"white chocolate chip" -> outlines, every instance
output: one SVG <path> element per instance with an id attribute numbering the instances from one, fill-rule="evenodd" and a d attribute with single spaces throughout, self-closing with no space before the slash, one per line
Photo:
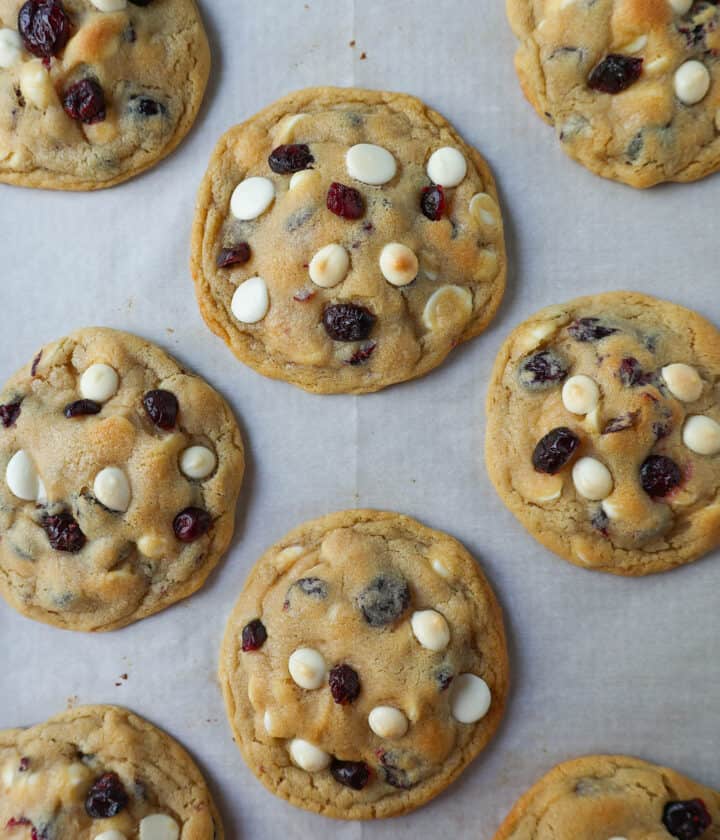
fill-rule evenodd
<path id="1" fill-rule="evenodd" d="M 25 100 L 41 110 L 45 110 L 56 97 L 56 93 L 51 80 L 48 70 L 40 59 L 36 59 L 23 64 L 20 70 L 19 78 L 21 92 Z"/>
<path id="2" fill-rule="evenodd" d="M 138 540 L 137 543 L 138 550 L 142 555 L 151 559 L 161 559 L 170 555 L 173 549 L 169 541 L 166 537 L 157 534 L 150 533 L 142 535 Z"/>
<path id="3" fill-rule="evenodd" d="M 600 397 L 600 390 L 595 381 L 586 375 L 576 375 L 566 381 L 562 390 L 562 400 L 565 407 L 569 412 L 578 415 L 585 415 L 591 413 L 598 405 Z"/>
<path id="4" fill-rule="evenodd" d="M 276 556 L 274 560 L 274 565 L 279 572 L 284 573 L 294 563 L 305 554 L 305 548 L 300 545 L 293 545 L 282 549 Z"/>
<path id="5" fill-rule="evenodd" d="M 267 178 L 261 177 L 250 177 L 240 183 L 233 192 L 230 205 L 232 215 L 239 220 L 247 221 L 256 219 L 264 213 L 274 201 L 275 195 L 275 187 L 273 182 Z"/>
<path id="6" fill-rule="evenodd" d="M 465 673 L 455 678 L 451 686 L 450 705 L 452 715 L 459 723 L 470 724 L 481 720 L 487 713 L 491 705 L 492 699 L 490 690 L 487 684 L 482 678 L 470 673 Z"/>
<path id="7" fill-rule="evenodd" d="M 207 447 L 199 445 L 195 445 L 187 448 L 182 454 L 180 458 L 180 468 L 183 474 L 189 478 L 197 480 L 203 480 L 210 476 L 214 471 L 217 465 L 217 459 L 215 453 Z"/>
<path id="8" fill-rule="evenodd" d="M 289 184 L 289 190 L 293 190 L 300 189 L 304 186 L 308 186 L 312 181 L 316 180 L 319 174 L 316 170 L 302 170 L 292 174 Z"/>
<path id="9" fill-rule="evenodd" d="M 139 832 L 139 836 L 140 840 L 178 840 L 180 833 L 177 823 L 170 816 L 162 814 L 156 814 L 145 817 L 140 821 Z"/>
<path id="10" fill-rule="evenodd" d="M 674 12 L 680 15 L 684 15 L 689 11 L 693 4 L 694 0 L 669 0 L 669 3 Z"/>
<path id="11" fill-rule="evenodd" d="M 275 733 L 278 731 L 275 727 L 275 721 L 271 711 L 268 709 L 264 712 L 263 719 L 263 724 L 266 731 L 271 737 L 278 737 Z"/>
<path id="12" fill-rule="evenodd" d="M 299 113 L 286 116 L 278 123 L 273 132 L 275 142 L 284 144 L 291 143 L 295 138 L 295 128 L 307 115 L 303 113 Z"/>
<path id="13" fill-rule="evenodd" d="M 419 268 L 418 258 L 410 248 L 400 243 L 389 243 L 383 248 L 380 258 L 380 268 L 383 275 L 388 282 L 395 286 L 405 286 L 412 282 L 417 276 Z"/>
<path id="14" fill-rule="evenodd" d="M 450 147 L 443 147 L 432 154 L 427 165 L 427 175 L 433 183 L 446 188 L 452 188 L 458 186 L 465 178 L 467 171 L 467 163 L 464 157 L 457 149 Z"/>
<path id="15" fill-rule="evenodd" d="M 681 363 L 673 363 L 662 368 L 661 374 L 672 395 L 682 402 L 693 402 L 700 398 L 703 388 L 703 382 L 696 369 L 689 365 Z"/>
<path id="16" fill-rule="evenodd" d="M 614 485 L 612 476 L 609 470 L 603 463 L 592 457 L 583 457 L 576 462 L 572 471 L 573 482 L 578 493 L 586 499 L 596 501 L 601 501 L 611 494 Z"/>
<path id="17" fill-rule="evenodd" d="M 450 573 L 446 566 L 442 564 L 438 559 L 434 559 L 431 564 L 435 572 L 441 576 L 445 578 L 450 578 Z"/>
<path id="18" fill-rule="evenodd" d="M 683 443 L 693 452 L 703 455 L 714 455 L 720 452 L 720 424 L 712 418 L 701 415 L 694 415 L 687 419 L 683 428 Z"/>
<path id="19" fill-rule="evenodd" d="M 371 185 L 381 185 L 390 181 L 395 177 L 397 166 L 395 159 L 389 151 L 382 147 L 376 145 L 363 143 L 351 147 L 346 154 L 346 165 L 348 173 L 355 180 Z"/>
<path id="20" fill-rule="evenodd" d="M 115 12 L 123 10 L 127 7 L 127 0 L 91 0 L 92 4 L 100 11 L 105 12 Z"/>
<path id="21" fill-rule="evenodd" d="M 236 319 L 243 323 L 253 324 L 262 320 L 268 312 L 270 303 L 267 285 L 263 278 L 257 276 L 248 279 L 238 286 L 232 298 L 231 307 L 232 312 Z"/>
<path id="22" fill-rule="evenodd" d="M 658 75 L 664 73 L 669 67 L 671 63 L 670 57 L 666 55 L 663 55 L 647 63 L 647 64 L 644 70 L 645 75 Z"/>
<path id="23" fill-rule="evenodd" d="M 290 743 L 289 749 L 292 760 L 295 764 L 302 769 L 308 772 L 318 772 L 327 768 L 331 761 L 331 756 L 313 744 L 303 739 L 295 738 Z"/>
<path id="24" fill-rule="evenodd" d="M 480 223 L 488 227 L 496 227 L 498 224 L 498 208 L 496 203 L 491 196 L 486 193 L 479 193 L 474 195 L 470 202 L 469 209 L 472 216 Z"/>
<path id="25" fill-rule="evenodd" d="M 5 787 L 8 788 L 12 787 L 17 774 L 17 762 L 11 761 L 4 765 L 0 774 L 0 779 Z"/>
<path id="26" fill-rule="evenodd" d="M 368 722 L 371 729 L 378 736 L 385 739 L 395 739 L 403 737 L 406 733 L 410 724 L 403 712 L 393 707 L 387 706 L 379 706 L 372 709 L 368 717 Z"/>
<path id="27" fill-rule="evenodd" d="M 428 330 L 442 330 L 447 327 L 462 327 L 469 321 L 472 314 L 473 304 L 472 294 L 468 289 L 453 285 L 447 285 L 435 291 L 428 300 L 423 311 L 423 323 Z"/>
<path id="28" fill-rule="evenodd" d="M 682 64 L 675 73 L 674 82 L 674 88 L 677 96 L 685 105 L 693 105 L 699 103 L 707 95 L 711 82 L 710 73 L 704 64 L 696 60 L 690 60 Z"/>
<path id="29" fill-rule="evenodd" d="M 445 650 L 450 642 L 450 630 L 445 617 L 435 610 L 430 609 L 412 613 L 411 624 L 413 634 L 422 647 L 437 652 Z"/>
<path id="30" fill-rule="evenodd" d="M 329 244 L 320 249 L 311 260 L 309 267 L 310 280 L 317 285 L 323 288 L 332 288 L 344 280 L 350 268 L 350 258 L 346 249 L 338 244 Z"/>
<path id="31" fill-rule="evenodd" d="M 36 501 L 44 495 L 44 488 L 40 480 L 34 463 L 23 449 L 15 453 L 7 464 L 6 473 L 6 483 L 12 494 L 25 501 Z"/>
<path id="32" fill-rule="evenodd" d="M 648 38 L 647 35 L 640 35 L 631 42 L 625 45 L 618 50 L 619 53 L 626 55 L 639 52 L 645 48 L 648 42 Z"/>
<path id="33" fill-rule="evenodd" d="M 117 373 L 111 366 L 101 363 L 90 365 L 82 375 L 80 381 L 80 392 L 82 397 L 100 403 L 106 402 L 117 392 L 119 385 L 119 377 Z"/>
<path id="34" fill-rule="evenodd" d="M 23 43 L 21 38 L 17 31 L 7 28 L 2 28 L 0 31 L 0 68 L 9 68 L 20 62 L 22 55 Z"/>
<path id="35" fill-rule="evenodd" d="M 325 681 L 327 666 L 322 654 L 311 648 L 298 648 L 290 657 L 288 663 L 288 669 L 292 678 L 297 685 L 308 690 L 319 689 Z"/>
<path id="36" fill-rule="evenodd" d="M 620 836 L 616 836 L 609 838 L 609 840 L 627 840 L 627 838 Z"/>
<path id="37" fill-rule="evenodd" d="M 127 840 L 126 835 L 119 831 L 114 829 L 111 829 L 95 836 L 93 840 Z"/>
<path id="38" fill-rule="evenodd" d="M 107 467 L 99 472 L 95 478 L 93 487 L 94 495 L 100 503 L 110 510 L 118 512 L 126 512 L 130 504 L 131 496 L 131 490 L 129 482 L 124 472 L 117 467 Z"/>

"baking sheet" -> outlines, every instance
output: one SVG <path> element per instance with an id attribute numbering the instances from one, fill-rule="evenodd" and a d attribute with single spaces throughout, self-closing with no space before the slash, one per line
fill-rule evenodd
<path id="1" fill-rule="evenodd" d="M 603 290 L 635 288 L 696 308 L 720 325 L 718 209 L 720 175 L 695 185 L 666 187 L 643 193 L 596 178 L 563 156 L 553 136 L 521 98 L 512 67 L 514 47 L 501 0 L 267 0 L 206 0 L 202 5 L 214 48 L 214 76 L 197 126 L 176 155 L 150 173 L 111 191 L 81 195 L 42 193 L 0 186 L 1 377 L 5 379 L 32 356 L 39 346 L 80 326 L 99 324 L 130 330 L 158 343 L 217 386 L 233 404 L 245 433 L 249 463 L 232 550 L 203 591 L 184 603 L 115 634 L 95 636 L 68 633 L 25 620 L 0 603 L 0 728 L 40 721 L 73 703 L 107 702 L 128 706 L 183 740 L 205 770 L 223 813 L 228 839 L 446 837 L 489 839 L 518 795 L 555 762 L 586 752 L 625 752 L 668 764 L 720 789 L 720 563 L 717 556 L 672 573 L 640 580 L 622 580 L 573 568 L 537 545 L 502 506 L 486 476 L 482 457 L 485 387 L 498 344 L 514 325 L 544 305 Z M 317 84 L 355 85 L 410 91 L 441 111 L 487 156 L 497 175 L 504 206 L 511 270 L 505 303 L 491 328 L 422 380 L 366 397 L 316 397 L 243 368 L 205 327 L 196 308 L 187 264 L 195 191 L 220 132 L 292 89 Z M 506 610 L 515 686 L 505 722 L 490 748 L 447 793 L 409 817 L 371 824 L 339 823 L 296 810 L 268 793 L 246 768 L 231 739 L 215 674 L 224 621 L 252 563 L 267 546 L 304 520 L 354 505 L 400 510 L 460 538 L 481 561 Z"/>

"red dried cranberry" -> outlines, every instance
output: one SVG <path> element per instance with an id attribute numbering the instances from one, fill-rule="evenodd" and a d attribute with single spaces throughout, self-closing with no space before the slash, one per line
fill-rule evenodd
<path id="1" fill-rule="evenodd" d="M 67 43 L 70 33 L 70 21 L 60 0 L 28 0 L 20 9 L 18 16 L 18 31 L 27 50 L 34 55 L 41 58 L 47 59 L 58 54 Z"/>
<path id="2" fill-rule="evenodd" d="M 527 358 L 521 363 L 518 374 L 521 385 L 529 390 L 544 390 L 552 387 L 566 378 L 569 370 L 566 360 L 553 350 L 543 350 Z"/>
<path id="3" fill-rule="evenodd" d="M 217 260 L 217 268 L 224 268 L 236 265 L 241 265 L 246 263 L 250 260 L 251 254 L 251 249 L 247 242 L 242 242 L 232 247 L 223 249 L 219 253 Z"/>
<path id="4" fill-rule="evenodd" d="M 423 188 L 420 203 L 422 212 L 426 217 L 432 221 L 436 221 L 442 218 L 445 208 L 445 197 L 443 187 L 439 185 L 434 185 Z"/>
<path id="5" fill-rule="evenodd" d="M 680 840 L 693 840 L 700 837 L 712 823 L 712 819 L 702 799 L 694 799 L 685 801 L 672 801 L 667 803 L 664 808 L 662 821 L 669 833 Z"/>
<path id="6" fill-rule="evenodd" d="M 255 651 L 261 648 L 267 638 L 267 631 L 260 619 L 255 619 L 247 624 L 242 631 L 242 648 L 243 652 L 248 652 Z"/>
<path id="7" fill-rule="evenodd" d="M 104 91 L 95 79 L 85 78 L 70 86 L 65 92 L 63 99 L 64 108 L 69 117 L 85 124 L 92 124 L 106 120 L 106 105 Z"/>
<path id="8" fill-rule="evenodd" d="M 72 515 L 68 511 L 52 516 L 48 516 L 43 519 L 42 524 L 51 546 L 54 550 L 71 553 L 76 553 L 82 550 L 86 543 L 86 538 L 79 525 Z"/>
<path id="9" fill-rule="evenodd" d="M 170 430 L 174 428 L 179 410 L 179 406 L 178 401 L 174 394 L 166 390 L 159 389 L 147 392 L 143 399 L 143 404 L 150 419 L 155 425 L 164 430 Z"/>
<path id="10" fill-rule="evenodd" d="M 188 543 L 196 541 L 206 534 L 210 529 L 212 524 L 212 520 L 208 512 L 202 509 L 194 507 L 188 507 L 179 513 L 175 518 L 173 524 L 173 528 L 176 536 L 180 541 Z"/>
<path id="11" fill-rule="evenodd" d="M 569 334 L 576 340 L 582 342 L 592 342 L 600 340 L 619 331 L 618 330 L 603 324 L 599 318 L 591 317 L 578 319 L 568 327 Z"/>
<path id="12" fill-rule="evenodd" d="M 353 668 L 343 663 L 332 668 L 329 674 L 329 686 L 334 700 L 337 704 L 344 705 L 352 703 L 359 696 L 361 688 L 359 676 Z"/>
<path id="13" fill-rule="evenodd" d="M 633 411 L 609 420 L 604 427 L 602 431 L 602 435 L 616 433 L 627 430 L 634 427 L 636 423 L 640 413 L 639 411 Z"/>
<path id="14" fill-rule="evenodd" d="M 6 828 L 15 828 L 15 827 L 32 825 L 31 821 L 25 817 L 11 817 L 6 824 Z"/>
<path id="15" fill-rule="evenodd" d="M 64 410 L 65 417 L 72 418 L 80 416 L 95 415 L 99 413 L 102 409 L 101 405 L 89 399 L 82 399 L 67 405 Z"/>
<path id="16" fill-rule="evenodd" d="M 625 357 L 621 362 L 618 373 L 622 383 L 627 387 L 631 387 L 649 384 L 654 378 L 653 374 L 644 372 L 640 363 L 635 357 Z"/>
<path id="17" fill-rule="evenodd" d="M 0 405 L 0 421 L 5 428 L 10 428 L 16 423 L 21 411 L 21 401 L 17 401 L 17 402 Z"/>
<path id="18" fill-rule="evenodd" d="M 359 191 L 355 189 L 336 182 L 333 182 L 328 191 L 326 203 L 329 210 L 335 214 L 344 218 L 352 220 L 358 219 L 363 216 L 365 211 L 363 198 Z"/>
<path id="19" fill-rule="evenodd" d="M 128 795 L 117 773 L 110 772 L 101 776 L 94 782 L 87 795 L 85 802 L 86 811 L 92 819 L 103 819 L 112 818 L 125 809 L 128 803 Z"/>
<path id="20" fill-rule="evenodd" d="M 335 304 L 327 307 L 323 314 L 323 324 L 328 335 L 332 340 L 345 342 L 358 341 L 367 339 L 377 318 L 368 309 L 354 304 Z"/>
<path id="21" fill-rule="evenodd" d="M 30 766 L 31 762 L 30 757 L 25 756 L 20 759 L 18 770 L 20 772 L 27 772 Z"/>
<path id="22" fill-rule="evenodd" d="M 579 437 L 567 427 L 559 427 L 552 430 L 541 439 L 536 446 L 532 456 L 532 462 L 536 471 L 549 474 L 555 474 L 566 465 L 576 451 L 579 444 Z"/>
<path id="23" fill-rule="evenodd" d="M 638 80 L 642 72 L 643 59 L 639 58 L 615 54 L 610 54 L 593 69 L 588 80 L 588 86 L 592 89 L 611 94 L 616 94 L 625 90 Z"/>
<path id="24" fill-rule="evenodd" d="M 314 158 L 306 144 L 289 144 L 279 146 L 273 150 L 268 159 L 268 163 L 273 172 L 280 174 L 288 174 L 308 169 L 314 162 Z"/>
<path id="25" fill-rule="evenodd" d="M 682 480 L 682 472 L 678 465 L 671 459 L 665 456 L 657 455 L 651 455 L 642 464 L 640 470 L 641 483 L 646 493 L 652 498 L 661 498 L 666 496 L 679 486 Z"/>
<path id="26" fill-rule="evenodd" d="M 372 355 L 376 348 L 376 344 L 373 343 L 359 349 L 348 359 L 346 363 L 352 366 L 356 366 L 368 360 Z"/>
<path id="27" fill-rule="evenodd" d="M 333 759 L 330 768 L 331 773 L 333 777 L 338 783 L 358 791 L 362 790 L 368 784 L 370 777 L 370 768 L 363 762 L 359 762 L 341 761 L 337 759 Z"/>

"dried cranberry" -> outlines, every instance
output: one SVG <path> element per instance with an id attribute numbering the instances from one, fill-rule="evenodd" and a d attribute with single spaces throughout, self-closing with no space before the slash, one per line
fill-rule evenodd
<path id="1" fill-rule="evenodd" d="M 0 405 L 0 421 L 5 428 L 10 428 L 16 423 L 21 411 L 21 401 L 18 402 Z"/>
<path id="2" fill-rule="evenodd" d="M 634 427 L 636 423 L 640 413 L 639 411 L 633 411 L 609 420 L 604 427 L 602 431 L 602 435 L 621 432 Z"/>
<path id="3" fill-rule="evenodd" d="M 693 840 L 700 837 L 703 833 L 712 823 L 712 819 L 703 801 L 698 799 L 683 801 L 672 801 L 667 803 L 664 808 L 662 821 L 669 833 L 680 840 Z"/>
<path id="4" fill-rule="evenodd" d="M 679 486 L 682 480 L 682 472 L 678 465 L 671 459 L 665 456 L 657 455 L 651 455 L 642 464 L 640 470 L 641 483 L 646 493 L 652 498 L 661 498 L 666 496 Z"/>
<path id="5" fill-rule="evenodd" d="M 639 58 L 615 54 L 611 54 L 601 61 L 592 71 L 588 80 L 588 86 L 592 89 L 611 94 L 616 94 L 625 90 L 638 80 L 642 72 L 643 59 Z"/>
<path id="6" fill-rule="evenodd" d="M 362 217 L 365 211 L 363 198 L 359 191 L 355 189 L 336 182 L 333 182 L 328 191 L 326 203 L 329 210 L 335 214 L 344 218 L 352 220 L 358 219 Z"/>
<path id="7" fill-rule="evenodd" d="M 354 304 L 335 304 L 327 307 L 323 314 L 323 324 L 327 333 L 332 340 L 345 342 L 358 341 L 367 339 L 377 318 L 368 309 Z"/>
<path id="8" fill-rule="evenodd" d="M 668 436 L 672 431 L 672 424 L 668 422 L 654 422 L 652 425 L 652 430 L 657 440 L 661 439 Z"/>
<path id="9" fill-rule="evenodd" d="M 225 248 L 220 251 L 217 260 L 217 268 L 224 268 L 236 265 L 241 265 L 246 263 L 250 260 L 251 254 L 251 249 L 247 242 L 242 242 L 230 248 Z"/>
<path id="10" fill-rule="evenodd" d="M 369 359 L 375 351 L 377 345 L 373 343 L 359 349 L 348 359 L 346 363 L 352 366 L 356 366 L 361 364 Z"/>
<path id="11" fill-rule="evenodd" d="M 293 295 L 293 299 L 297 302 L 305 303 L 311 300 L 316 296 L 316 291 L 309 289 L 302 289 Z"/>
<path id="12" fill-rule="evenodd" d="M 190 543 L 206 535 L 212 525 L 212 519 L 209 513 L 201 508 L 192 507 L 188 507 L 178 513 L 173 522 L 173 531 L 175 531 L 175 535 L 181 542 Z"/>
<path id="13" fill-rule="evenodd" d="M 368 784 L 370 777 L 370 768 L 363 762 L 359 762 L 341 761 L 337 759 L 333 759 L 330 768 L 331 773 L 333 777 L 338 783 L 358 791 L 362 790 Z"/>
<path id="14" fill-rule="evenodd" d="M 432 221 L 436 221 L 442 218 L 445 207 L 445 197 L 443 187 L 439 185 L 433 185 L 422 189 L 420 205 L 423 214 Z"/>
<path id="15" fill-rule="evenodd" d="M 106 105 L 104 91 L 95 79 L 85 78 L 72 85 L 65 91 L 63 99 L 63 106 L 69 117 L 85 124 L 92 124 L 106 120 Z"/>
<path id="16" fill-rule="evenodd" d="M 27 772 L 30 766 L 31 762 L 30 757 L 25 756 L 20 759 L 18 770 L 20 772 Z"/>
<path id="17" fill-rule="evenodd" d="M 42 524 L 52 548 L 57 551 L 72 553 L 76 553 L 82 550 L 86 543 L 86 538 L 75 518 L 68 511 L 52 516 L 47 516 L 43 519 Z"/>
<path id="18" fill-rule="evenodd" d="M 260 619 L 255 619 L 247 624 L 242 631 L 242 648 L 243 652 L 248 652 L 255 651 L 261 648 L 267 638 L 267 631 Z"/>
<path id="19" fill-rule="evenodd" d="M 610 327 L 602 323 L 599 318 L 591 317 L 578 319 L 568 327 L 569 334 L 576 340 L 582 342 L 592 342 L 600 340 L 619 331 L 616 328 Z"/>
<path id="20" fill-rule="evenodd" d="M 326 599 L 328 594 L 328 587 L 325 581 L 316 577 L 299 578 L 293 585 L 302 591 L 306 596 L 321 600 Z"/>
<path id="21" fill-rule="evenodd" d="M 15 828 L 15 827 L 32 825 L 31 821 L 25 817 L 11 817 L 6 824 L 6 828 Z"/>
<path id="22" fill-rule="evenodd" d="M 555 474 L 568 463 L 579 445 L 579 437 L 567 427 L 559 427 L 552 430 L 541 439 L 536 446 L 532 456 L 532 462 L 536 471 L 549 474 Z"/>
<path id="23" fill-rule="evenodd" d="M 653 374 L 644 372 L 640 363 L 635 357 L 625 357 L 621 362 L 618 372 L 621 382 L 627 387 L 631 387 L 649 384 L 654 378 Z"/>
<path id="24" fill-rule="evenodd" d="M 43 355 L 43 351 L 41 349 L 38 353 L 33 360 L 31 368 L 31 376 L 35 378 L 40 363 Z"/>
<path id="25" fill-rule="evenodd" d="M 280 174 L 294 173 L 300 171 L 308 169 L 314 161 L 314 158 L 306 144 L 290 144 L 279 146 L 273 150 L 268 159 L 268 163 L 273 172 Z"/>
<path id="26" fill-rule="evenodd" d="M 528 357 L 520 364 L 518 377 L 522 386 L 530 390 L 544 390 L 551 387 L 564 380 L 567 376 L 569 368 L 564 358 L 554 351 L 550 350 L 543 350 Z"/>
<path id="27" fill-rule="evenodd" d="M 409 605 L 411 599 L 409 586 L 405 578 L 398 574 L 390 572 L 379 575 L 371 581 L 359 595 L 357 601 L 359 607 L 367 623 L 373 627 L 381 627 L 394 622 L 405 612 Z"/>
<path id="28" fill-rule="evenodd" d="M 442 692 L 448 689 L 454 678 L 453 672 L 447 668 L 442 668 L 436 673 L 435 677 L 440 691 Z"/>
<path id="29" fill-rule="evenodd" d="M 125 809 L 128 803 L 128 795 L 118 775 L 112 771 L 101 776 L 94 782 L 87 795 L 85 802 L 86 811 L 92 819 L 103 819 L 112 818 Z"/>
<path id="30" fill-rule="evenodd" d="M 41 58 L 47 59 L 58 54 L 66 44 L 70 35 L 70 21 L 60 0 L 28 0 L 20 9 L 18 16 L 18 29 L 27 50 L 34 55 Z"/>
<path id="31" fill-rule="evenodd" d="M 352 703 L 359 696 L 361 687 L 359 676 L 353 668 L 345 664 L 341 664 L 332 668 L 329 674 L 329 686 L 334 700 L 337 704 L 344 705 Z"/>
<path id="32" fill-rule="evenodd" d="M 166 390 L 157 389 L 147 392 L 143 399 L 143 404 L 148 415 L 151 420 L 155 425 L 164 430 L 170 430 L 174 428 L 179 410 L 179 406 L 178 401 L 174 394 Z"/>
<path id="33" fill-rule="evenodd" d="M 131 104 L 134 111 L 141 116 L 146 117 L 156 116 L 165 112 L 165 107 L 152 98 L 143 96 L 143 97 L 134 98 Z"/>
<path id="34" fill-rule="evenodd" d="M 395 753 L 382 751 L 379 756 L 383 771 L 383 776 L 386 783 L 396 788 L 404 790 L 409 790 L 413 785 L 409 773 L 405 770 L 399 767 L 397 763 L 400 757 Z"/>
<path id="35" fill-rule="evenodd" d="M 604 536 L 608 537 L 609 519 L 603 508 L 598 508 L 591 520 L 592 526 Z"/>
<path id="36" fill-rule="evenodd" d="M 95 415 L 99 413 L 102 409 L 101 405 L 89 399 L 82 399 L 67 405 L 64 410 L 65 417 L 72 418 L 80 416 Z"/>

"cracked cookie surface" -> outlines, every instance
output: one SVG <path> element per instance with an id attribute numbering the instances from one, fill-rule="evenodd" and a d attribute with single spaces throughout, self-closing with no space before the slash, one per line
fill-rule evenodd
<path id="1" fill-rule="evenodd" d="M 12 606 L 32 618 L 72 630 L 113 630 L 161 610 L 199 589 L 226 549 L 232 537 L 236 504 L 244 468 L 243 446 L 238 426 L 225 400 L 200 378 L 184 369 L 161 349 L 135 336 L 103 328 L 83 329 L 46 347 L 0 390 L 0 591 Z"/>
<path id="2" fill-rule="evenodd" d="M 221 653 L 220 677 L 236 742 L 251 769 L 272 792 L 303 808 L 336 818 L 359 819 L 393 816 L 418 807 L 448 786 L 489 742 L 502 717 L 508 689 L 508 666 L 502 616 L 490 587 L 472 557 L 456 540 L 399 514 L 360 510 L 337 513 L 303 524 L 270 549 L 255 565 L 229 620 Z"/>
<path id="3" fill-rule="evenodd" d="M 364 393 L 422 375 L 439 365 L 455 345 L 481 333 L 499 306 L 505 286 L 506 261 L 501 214 L 493 178 L 486 163 L 441 116 L 411 96 L 354 89 L 316 88 L 293 93 L 225 134 L 216 149 L 199 193 L 193 236 L 192 266 L 199 304 L 206 322 L 242 361 L 267 376 L 283 379 L 310 391 Z"/>

